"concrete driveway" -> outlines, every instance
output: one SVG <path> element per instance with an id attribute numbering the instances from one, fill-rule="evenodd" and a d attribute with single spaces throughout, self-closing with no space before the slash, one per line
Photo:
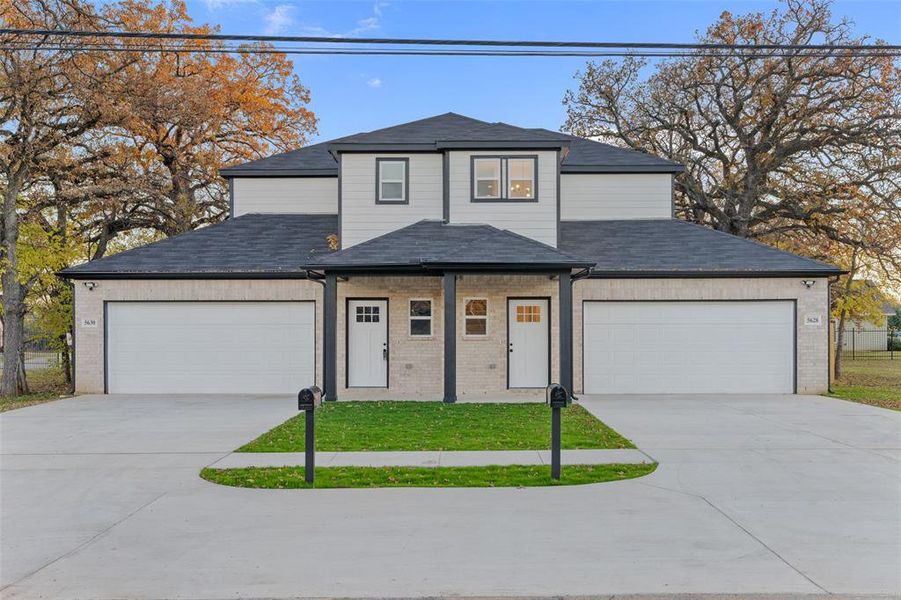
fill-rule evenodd
<path id="1" fill-rule="evenodd" d="M 565 488 L 510 489 L 254 490 L 221 487 L 199 480 L 197 471 L 295 412 L 292 398 L 87 396 L 14 411 L 0 416 L 2 442 L 0 582 L 5 598 L 197 598 L 351 596 L 513 595 L 662 593 L 901 594 L 901 414 L 837 400 L 804 396 L 584 398 L 583 404 L 662 463 L 655 474 L 640 480 Z"/>

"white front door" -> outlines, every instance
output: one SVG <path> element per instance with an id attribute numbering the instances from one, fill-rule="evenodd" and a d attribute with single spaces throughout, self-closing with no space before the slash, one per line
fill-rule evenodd
<path id="1" fill-rule="evenodd" d="M 510 388 L 531 388 L 546 387 L 549 383 L 549 302 L 546 298 L 508 299 L 508 375 Z"/>
<path id="2" fill-rule="evenodd" d="M 363 300 L 348 300 L 347 328 L 348 376 L 348 387 L 388 387 L 388 340 L 387 336 L 388 310 L 388 300 Z"/>

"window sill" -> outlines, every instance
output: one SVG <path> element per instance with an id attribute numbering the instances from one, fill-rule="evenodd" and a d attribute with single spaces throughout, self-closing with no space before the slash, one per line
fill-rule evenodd
<path id="1" fill-rule="evenodd" d="M 540 199 L 536 198 L 529 199 L 497 198 L 479 198 L 471 197 L 470 202 L 473 203 L 506 203 L 510 204 L 529 203 L 538 203 Z"/>

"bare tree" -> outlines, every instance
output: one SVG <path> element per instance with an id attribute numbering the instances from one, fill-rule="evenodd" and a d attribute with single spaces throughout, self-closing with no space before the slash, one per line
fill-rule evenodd
<path id="1" fill-rule="evenodd" d="M 579 77 L 579 89 L 566 93 L 567 129 L 579 136 L 597 138 L 685 163 L 687 170 L 675 179 L 677 216 L 744 237 L 762 237 L 796 231 L 811 231 L 842 239 L 835 220 L 842 218 L 850 203 L 864 202 L 896 219 L 901 188 L 901 126 L 901 78 L 894 58 L 876 53 L 865 55 L 772 52 L 764 57 L 757 56 L 705 53 L 663 61 L 652 67 L 639 58 L 588 64 Z M 726 11 L 699 41 L 732 44 L 863 44 L 867 38 L 854 38 L 848 21 L 833 22 L 828 1 L 787 0 L 782 11 L 736 17 Z"/>

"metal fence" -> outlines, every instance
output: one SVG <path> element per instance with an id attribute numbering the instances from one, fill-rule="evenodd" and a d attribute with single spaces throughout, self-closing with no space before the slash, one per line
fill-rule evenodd
<path id="1" fill-rule="evenodd" d="M 889 329 L 865 329 L 847 328 L 844 332 L 842 343 L 842 358 L 854 360 L 859 359 L 885 359 L 892 360 L 896 358 L 901 358 L 901 330 Z"/>
<path id="2" fill-rule="evenodd" d="M 26 350 L 24 353 L 25 370 L 37 370 L 60 367 L 62 363 L 62 356 L 60 352 L 45 350 Z M 0 368 L 4 361 L 4 353 L 0 350 Z"/>

